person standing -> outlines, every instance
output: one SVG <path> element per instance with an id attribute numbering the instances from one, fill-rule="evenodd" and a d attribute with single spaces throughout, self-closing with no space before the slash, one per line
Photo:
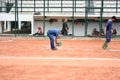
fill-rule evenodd
<path id="1" fill-rule="evenodd" d="M 108 44 L 111 40 L 111 35 L 113 32 L 112 23 L 116 20 L 116 16 L 112 16 L 107 22 L 105 28 L 104 29 L 104 33 L 106 37 L 106 39 L 103 45 L 103 49 L 107 49 L 108 45 Z"/>
<path id="2" fill-rule="evenodd" d="M 62 31 L 62 35 L 68 35 L 69 28 L 67 24 L 67 18 L 65 18 L 63 24 Z"/>

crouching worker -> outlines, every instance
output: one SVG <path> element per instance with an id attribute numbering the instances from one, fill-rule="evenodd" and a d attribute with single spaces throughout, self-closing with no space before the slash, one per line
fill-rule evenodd
<path id="1" fill-rule="evenodd" d="M 52 50 L 57 50 L 56 46 L 58 42 L 57 41 L 58 38 L 60 38 L 60 34 L 61 34 L 63 33 L 59 30 L 55 29 L 51 29 L 47 31 L 47 36 L 49 37 L 50 41 L 50 45 Z"/>

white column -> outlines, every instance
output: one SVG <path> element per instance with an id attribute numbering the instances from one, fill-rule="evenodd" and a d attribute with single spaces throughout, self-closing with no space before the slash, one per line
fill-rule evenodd
<path id="1" fill-rule="evenodd" d="M 4 21 L 4 30 L 6 30 L 6 21 Z"/>
<path id="2" fill-rule="evenodd" d="M 2 33 L 2 22 L 0 20 L 0 33 Z"/>
<path id="3" fill-rule="evenodd" d="M 21 28 L 21 21 L 19 21 L 18 26 L 19 31 Z"/>
<path id="4" fill-rule="evenodd" d="M 31 22 L 31 34 L 34 34 L 34 18 Z"/>
<path id="5" fill-rule="evenodd" d="M 11 22 L 9 20 L 7 23 L 7 31 L 11 31 Z"/>

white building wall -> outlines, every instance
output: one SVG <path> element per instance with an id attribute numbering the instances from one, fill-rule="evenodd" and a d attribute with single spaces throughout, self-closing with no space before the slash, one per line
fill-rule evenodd
<path id="1" fill-rule="evenodd" d="M 117 35 L 120 35 L 120 23 L 118 21 L 117 23 L 113 23 L 113 25 L 112 25 L 114 29 L 118 30 L 117 31 Z"/>
<path id="2" fill-rule="evenodd" d="M 88 24 L 87 35 L 92 35 L 93 29 L 96 28 L 98 32 L 99 30 L 99 22 L 97 22 L 89 21 Z"/>
<path id="3" fill-rule="evenodd" d="M 74 25 L 74 36 L 85 36 L 85 23 L 79 22 L 81 23 L 79 23 L 76 25 Z M 46 37 L 47 34 L 46 34 L 48 30 L 48 29 L 55 28 L 61 30 L 62 28 L 62 22 L 53 22 L 52 24 L 48 22 L 45 22 L 45 32 L 44 32 Z M 99 22 L 88 22 L 87 36 L 88 35 L 92 35 L 93 29 L 96 28 L 99 32 Z M 40 26 L 41 26 L 41 27 L 43 31 L 43 22 L 41 21 L 35 21 L 34 24 L 34 28 L 33 33 L 37 32 L 37 27 Z M 113 23 L 113 28 L 115 28 L 116 29 L 118 34 L 120 35 L 120 26 L 119 28 L 120 24 L 118 23 Z M 68 22 L 69 30 L 69 34 L 72 34 L 72 22 Z M 105 23 L 102 24 L 104 29 L 105 26 Z"/>
<path id="4" fill-rule="evenodd" d="M 46 34 L 49 29 L 54 28 L 61 30 L 62 28 L 62 22 L 53 22 L 52 24 L 49 22 L 45 22 L 45 35 L 48 35 Z M 84 30 L 85 32 L 84 23 L 80 23 L 76 25 L 74 25 L 74 36 L 84 36 L 84 32 L 85 34 Z M 41 21 L 35 21 L 34 24 L 34 28 L 33 33 L 37 32 L 37 27 L 40 26 L 41 26 L 41 27 L 43 31 L 43 22 Z M 72 34 L 72 22 L 67 22 L 69 29 L 69 33 L 67 34 Z"/>
<path id="5" fill-rule="evenodd" d="M 98 32 L 99 30 L 99 22 L 89 22 L 88 25 L 87 35 L 92 35 L 93 29 L 96 28 Z M 120 35 L 120 26 L 119 28 L 120 24 L 119 22 L 113 22 L 112 25 L 113 29 L 116 29 L 117 31 L 117 35 Z M 103 30 L 104 28 L 106 23 L 103 23 L 102 26 Z"/>
<path id="6" fill-rule="evenodd" d="M 76 25 L 75 23 L 74 28 L 74 36 L 84 36 L 85 34 L 85 27 L 84 26 L 86 25 L 82 22 L 80 22 Z"/>
<path id="7" fill-rule="evenodd" d="M 46 34 L 49 29 L 54 28 L 61 30 L 62 28 L 62 22 L 55 22 L 51 23 L 49 22 L 45 22 L 45 32 L 44 32 L 46 36 L 48 34 Z M 42 29 L 43 31 L 43 21 L 35 21 L 34 24 L 34 28 L 33 33 L 37 32 L 37 28 L 39 25 Z"/>

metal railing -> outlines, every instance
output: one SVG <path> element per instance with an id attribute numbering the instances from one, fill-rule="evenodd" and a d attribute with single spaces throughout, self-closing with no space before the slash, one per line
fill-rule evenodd
<path id="1" fill-rule="evenodd" d="M 45 31 L 45 22 L 46 14 L 49 13 L 56 13 L 58 15 L 62 13 L 69 13 L 71 15 L 72 23 L 72 33 L 74 37 L 74 18 L 76 15 L 76 13 L 79 17 L 79 15 L 83 15 L 85 20 L 85 35 L 87 35 L 87 31 L 89 15 L 97 15 L 95 14 L 99 15 L 100 29 L 100 31 L 102 27 L 102 23 L 103 15 L 106 14 L 112 14 L 110 15 L 120 14 L 120 1 L 118 0 L 12 0 L 12 4 L 13 2 L 14 4 L 11 10 L 10 11 L 10 12 L 15 13 L 15 22 L 17 22 L 19 17 L 18 18 L 18 13 L 30 12 L 34 13 L 32 12 L 41 12 L 43 16 L 43 27 L 44 25 L 43 31 Z M 9 7 L 5 6 L 7 5 L 5 4 L 9 2 L 2 2 L 5 0 L 1 0 L 0 3 L 0 12 L 6 12 L 6 9 Z M 6 0 L 8 1 L 10 0 Z"/>

